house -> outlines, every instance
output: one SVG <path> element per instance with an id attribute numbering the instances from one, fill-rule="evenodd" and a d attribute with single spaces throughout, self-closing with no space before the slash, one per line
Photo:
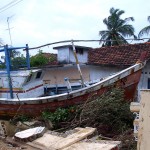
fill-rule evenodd
<path id="1" fill-rule="evenodd" d="M 122 70 L 122 68 L 125 68 L 130 66 L 136 63 L 138 59 L 139 59 L 142 52 L 146 51 L 147 53 L 146 59 L 145 59 L 147 62 L 144 68 L 143 67 L 141 78 L 138 87 L 138 91 L 141 89 L 150 89 L 150 42 L 146 43 L 136 44 L 132 44 L 120 46 L 105 47 L 93 49 L 89 51 L 89 57 L 88 62 L 91 66 L 91 64 L 95 65 L 100 66 L 102 67 L 102 71 L 105 72 L 105 70 L 109 70 L 113 68 L 117 70 L 117 69 Z"/>
<path id="2" fill-rule="evenodd" d="M 66 78 L 69 79 L 70 85 L 75 89 L 79 87 L 81 87 L 81 81 L 80 74 L 79 74 L 75 59 L 73 54 L 72 45 L 63 45 L 65 46 L 54 47 L 54 49 L 58 50 L 57 58 L 58 62 L 56 63 L 59 65 L 51 65 L 51 67 L 45 68 L 44 67 L 45 74 L 43 78 L 44 82 L 47 86 L 47 88 L 55 89 L 56 90 L 57 88 L 57 93 L 61 93 L 61 91 L 64 87 L 66 83 L 65 80 Z M 83 78 L 85 83 L 91 84 L 96 82 L 100 80 L 100 79 L 110 75 L 111 74 L 120 70 L 116 68 L 112 68 L 108 70 L 107 69 L 107 68 L 91 64 L 88 64 L 88 57 L 89 52 L 92 48 L 89 47 L 79 46 L 76 45 L 75 47 L 77 55 L 82 73 Z M 102 70 L 103 68 L 103 72 Z"/>
<path id="3" fill-rule="evenodd" d="M 73 52 L 73 50 L 72 45 L 65 45 L 61 46 L 55 47 L 52 48 L 58 51 L 57 59 L 59 64 L 68 64 L 77 62 L 75 60 L 75 58 Z M 91 47 L 79 46 L 76 45 L 75 47 L 76 49 L 76 53 L 80 64 L 81 63 L 87 63 L 88 61 L 88 50 L 92 48 Z"/>

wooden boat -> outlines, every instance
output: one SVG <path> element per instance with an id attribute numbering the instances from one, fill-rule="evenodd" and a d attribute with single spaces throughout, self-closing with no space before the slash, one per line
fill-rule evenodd
<path id="1" fill-rule="evenodd" d="M 136 92 L 138 83 L 140 79 L 141 73 L 141 71 L 144 65 L 144 63 L 138 63 L 134 65 L 117 73 L 102 80 L 96 83 L 82 88 L 74 91 L 68 92 L 62 94 L 50 96 L 31 98 L 16 98 L 12 99 L 8 98 L 0 98 L 0 116 L 13 116 L 17 114 L 15 113 L 22 114 L 32 116 L 37 116 L 41 114 L 44 110 L 48 110 L 53 111 L 58 108 L 61 107 L 65 107 L 79 104 L 83 103 L 92 95 L 99 96 L 108 91 L 110 87 L 114 86 L 118 86 L 119 87 L 124 88 L 124 92 L 125 98 L 131 101 L 133 100 Z"/>

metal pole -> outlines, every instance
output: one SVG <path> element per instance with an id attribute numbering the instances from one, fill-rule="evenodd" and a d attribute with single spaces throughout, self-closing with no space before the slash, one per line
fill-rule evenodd
<path id="1" fill-rule="evenodd" d="M 11 78 L 10 73 L 10 58 L 8 50 L 8 45 L 6 45 L 5 47 L 4 45 L 5 55 L 6 64 L 7 74 L 9 86 L 10 96 L 10 98 L 14 99 L 13 98 L 13 91 Z"/>
<path id="2" fill-rule="evenodd" d="M 28 44 L 26 44 L 26 61 L 28 70 L 30 70 L 30 62 L 29 49 Z"/>
<path id="3" fill-rule="evenodd" d="M 71 43 L 72 43 L 74 57 L 75 57 L 77 67 L 80 75 L 82 86 L 82 87 L 86 87 L 85 86 L 82 74 L 79 63 L 76 52 L 75 47 L 73 41 L 73 39 Z"/>
<path id="4" fill-rule="evenodd" d="M 12 47 L 12 40 L 10 31 L 9 20 L 10 17 L 7 17 L 7 21 L 9 34 L 11 45 Z"/>

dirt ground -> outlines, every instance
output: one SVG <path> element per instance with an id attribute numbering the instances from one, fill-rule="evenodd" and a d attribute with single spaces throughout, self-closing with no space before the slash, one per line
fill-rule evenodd
<path id="1" fill-rule="evenodd" d="M 14 148 L 11 146 L 10 146 L 4 142 L 5 141 L 0 140 L 0 150 L 10 150 L 8 149 L 12 150 L 16 150 L 16 148 Z"/>
<path id="2" fill-rule="evenodd" d="M 17 143 L 11 142 L 11 139 L 10 141 L 11 138 L 9 138 L 5 140 L 0 140 L 0 150 L 22 150 L 20 149 L 29 150 L 38 150 L 36 149 L 31 147 L 26 145 L 27 144 L 22 144 L 15 142 Z"/>

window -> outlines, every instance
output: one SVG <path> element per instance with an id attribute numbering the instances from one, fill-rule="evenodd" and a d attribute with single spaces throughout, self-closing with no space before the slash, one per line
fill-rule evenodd
<path id="1" fill-rule="evenodd" d="M 37 73 L 36 78 L 37 79 L 39 79 L 41 77 L 42 71 L 41 71 Z"/>
<path id="2" fill-rule="evenodd" d="M 26 82 L 29 82 L 31 80 L 32 76 L 32 75 L 31 73 L 28 77 Z"/>
<path id="3" fill-rule="evenodd" d="M 148 84 L 147 88 L 150 89 L 150 78 L 148 78 Z"/>
<path id="4" fill-rule="evenodd" d="M 83 55 L 83 48 L 76 48 L 76 53 Z"/>

